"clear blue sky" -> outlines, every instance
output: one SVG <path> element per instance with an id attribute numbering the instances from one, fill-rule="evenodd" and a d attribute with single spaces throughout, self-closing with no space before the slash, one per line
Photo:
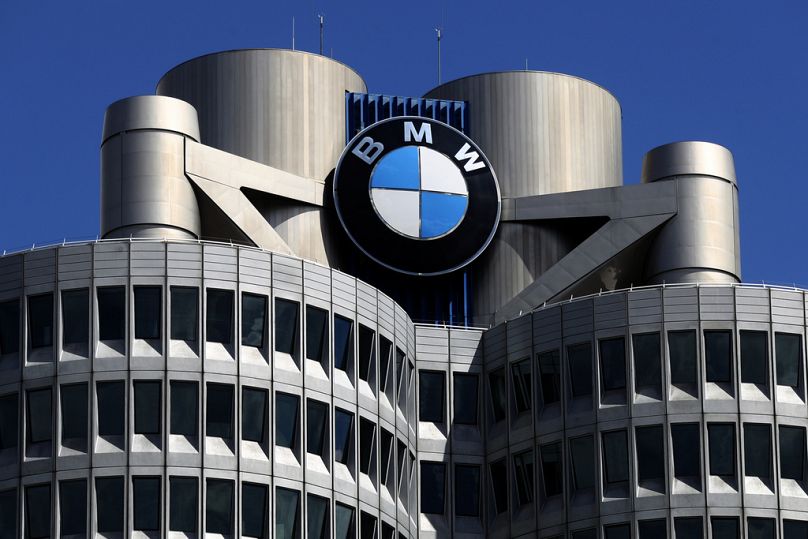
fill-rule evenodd
<path id="1" fill-rule="evenodd" d="M 210 1 L 58 1 L 2 0 L 0 10 L 0 251 L 69 238 L 94 237 L 98 231 L 98 151 L 103 114 L 108 103 L 132 95 L 152 93 L 159 76 L 176 64 L 202 54 L 225 49 L 291 46 L 291 16 L 296 18 L 298 48 L 316 52 L 319 45 L 315 12 L 326 15 L 326 52 L 358 70 L 372 91 L 419 96 L 436 84 L 434 25 L 443 24 L 443 80 L 480 72 L 523 68 L 527 57 L 530 68 L 570 73 L 597 82 L 611 91 L 622 104 L 625 183 L 637 182 L 643 154 L 660 143 L 693 139 L 718 142 L 733 150 L 740 185 L 743 280 L 808 285 L 807 212 L 808 179 L 804 166 L 808 152 L 808 1 L 762 2 L 748 0 L 612 1 L 411 0 L 406 2 L 328 0 Z"/>

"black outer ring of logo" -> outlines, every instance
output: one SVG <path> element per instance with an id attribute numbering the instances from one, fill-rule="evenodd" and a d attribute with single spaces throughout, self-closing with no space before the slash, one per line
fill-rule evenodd
<path id="1" fill-rule="evenodd" d="M 390 269 L 406 274 L 426 276 L 450 273 L 468 264 L 483 252 L 493 238 L 500 218 L 501 204 L 499 186 L 491 164 L 477 145 L 462 133 L 448 125 L 428 118 L 406 116 L 386 119 L 369 126 L 352 139 L 341 155 L 334 175 L 333 192 L 337 214 L 348 235 L 361 251 L 378 263 Z M 450 234 L 434 239 L 424 240 L 409 238 L 390 229 L 377 215 L 370 198 L 369 182 L 374 166 L 390 152 L 405 146 L 426 146 L 446 155 L 462 172 L 468 188 L 468 207 L 461 222 Z M 365 137 L 370 137 L 376 142 L 381 142 L 384 148 L 370 165 L 353 153 L 354 149 Z M 428 144 L 425 138 L 420 142 L 404 140 L 405 122 L 413 122 L 417 133 L 422 123 L 429 123 L 432 134 L 432 144 Z M 477 152 L 485 167 L 467 172 L 464 168 L 465 162 L 453 158 L 465 143 L 469 145 L 468 152 Z"/>

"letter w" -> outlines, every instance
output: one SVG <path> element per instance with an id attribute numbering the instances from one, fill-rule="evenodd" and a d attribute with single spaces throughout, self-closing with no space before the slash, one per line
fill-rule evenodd
<path id="1" fill-rule="evenodd" d="M 469 172 L 483 168 L 486 166 L 484 162 L 478 160 L 480 156 L 478 152 L 474 151 L 469 152 L 470 147 L 469 143 L 465 143 L 456 154 L 454 158 L 460 161 L 466 160 L 467 161 L 464 165 L 465 172 Z"/>

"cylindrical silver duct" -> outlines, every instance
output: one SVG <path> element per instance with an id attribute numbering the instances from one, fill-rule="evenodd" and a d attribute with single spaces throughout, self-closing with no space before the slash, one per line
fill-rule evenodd
<path id="1" fill-rule="evenodd" d="M 105 114 L 101 150 L 101 236 L 107 238 L 133 237 L 196 238 L 200 233 L 200 216 L 194 191 L 185 176 L 185 164 L 184 137 L 199 141 L 199 133 L 196 112 L 192 106 L 178 99 L 159 96 L 135 96 L 118 101 L 109 106 Z"/>
<path id="2" fill-rule="evenodd" d="M 649 250 L 645 272 L 647 284 L 694 282 L 739 282 L 741 277 L 738 208 L 738 191 L 732 154 L 726 147 L 707 142 L 689 141 L 663 145 L 648 152 L 643 159 L 642 180 L 645 184 L 656 181 L 675 181 L 677 186 L 678 213 L 663 226 Z"/>

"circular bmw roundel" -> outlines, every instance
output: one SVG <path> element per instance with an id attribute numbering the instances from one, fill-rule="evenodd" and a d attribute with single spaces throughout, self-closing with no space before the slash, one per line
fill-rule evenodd
<path id="1" fill-rule="evenodd" d="M 408 274 L 433 275 L 450 272 L 466 265 L 479 255 L 490 242 L 496 230 L 500 213 L 500 196 L 496 177 L 488 161 L 478 147 L 462 133 L 441 122 L 421 117 L 396 117 L 376 123 L 358 134 L 347 146 L 340 159 L 334 178 L 334 198 L 339 218 L 348 235 L 366 255 L 388 268 Z"/>

